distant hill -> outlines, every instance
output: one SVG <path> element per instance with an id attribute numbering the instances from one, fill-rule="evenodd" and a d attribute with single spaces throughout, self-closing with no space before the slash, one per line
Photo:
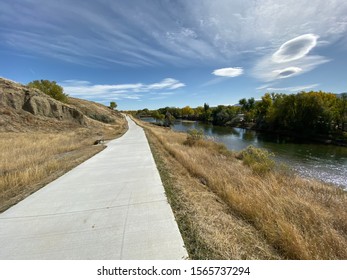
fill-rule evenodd
<path id="1" fill-rule="evenodd" d="M 40 91 L 0 77 L 0 132 L 9 132 L 44 131 L 61 130 L 82 127 L 95 127 L 100 126 L 100 123 L 104 124 L 121 125 L 124 123 L 124 119 L 120 113 L 100 104 L 94 102 L 68 97 L 68 104 L 63 103 L 54 99 Z"/>

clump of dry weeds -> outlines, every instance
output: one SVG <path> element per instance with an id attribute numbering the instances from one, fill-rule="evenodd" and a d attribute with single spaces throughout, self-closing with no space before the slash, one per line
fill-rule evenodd
<path id="1" fill-rule="evenodd" d="M 231 152 L 221 145 L 210 141 L 200 140 L 193 145 L 185 145 L 186 135 L 142 123 L 145 128 L 162 174 L 166 172 L 170 182 L 169 188 L 177 206 L 175 212 L 192 258 L 278 259 L 347 259 L 347 194 L 341 189 L 312 180 L 303 179 L 287 172 L 276 171 L 256 172 L 246 165 Z"/>

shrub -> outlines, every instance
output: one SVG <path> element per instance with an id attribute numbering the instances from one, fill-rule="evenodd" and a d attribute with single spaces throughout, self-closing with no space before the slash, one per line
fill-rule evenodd
<path id="1" fill-rule="evenodd" d="M 63 92 L 63 88 L 56 83 L 55 81 L 43 80 L 35 80 L 27 84 L 29 87 L 38 89 L 44 93 L 59 101 L 66 103 L 68 99 L 68 95 Z"/>
<path id="2" fill-rule="evenodd" d="M 164 118 L 164 126 L 169 127 L 174 124 L 175 120 L 175 119 L 174 115 L 173 117 L 171 113 L 167 111 Z"/>
<path id="3" fill-rule="evenodd" d="M 114 121 L 115 120 L 106 115 L 100 114 L 88 114 L 89 117 L 95 120 L 105 123 L 113 123 Z"/>
<path id="4" fill-rule="evenodd" d="M 192 129 L 191 129 L 187 131 L 187 138 L 185 142 L 184 143 L 185 145 L 192 146 L 197 142 L 205 137 L 202 130 Z"/>
<path id="5" fill-rule="evenodd" d="M 109 105 L 110 109 L 112 109 L 113 110 L 117 108 L 117 106 L 118 106 L 116 102 L 112 101 L 110 103 L 110 107 Z"/>
<path id="6" fill-rule="evenodd" d="M 244 150 L 240 153 L 240 157 L 243 161 L 244 164 L 250 167 L 253 171 L 254 172 L 259 175 L 262 175 L 270 171 L 275 167 L 275 163 L 272 157 L 274 157 L 274 154 L 267 151 L 267 150 L 255 147 L 251 145 Z"/>

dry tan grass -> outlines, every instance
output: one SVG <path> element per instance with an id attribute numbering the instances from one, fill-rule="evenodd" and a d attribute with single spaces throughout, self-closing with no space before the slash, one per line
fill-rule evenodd
<path id="1" fill-rule="evenodd" d="M 269 259 L 347 259 L 347 193 L 339 189 L 316 181 L 305 180 L 287 172 L 275 171 L 262 176 L 257 175 L 221 145 L 207 141 L 200 141 L 191 147 L 184 144 L 186 135 L 147 124 L 140 123 L 145 127 L 160 170 L 168 189 L 179 223 L 192 258 Z"/>
<path id="2" fill-rule="evenodd" d="M 0 78 L 0 182 L 0 213 L 12 205 L 103 149 L 103 145 L 92 145 L 98 140 L 105 140 L 120 137 L 127 129 L 127 122 L 119 112 L 97 103 L 75 98 L 68 98 L 69 105 L 63 104 L 34 89 Z"/>
<path id="3" fill-rule="evenodd" d="M 126 131 L 125 121 L 119 120 L 116 125 L 108 125 L 88 119 L 88 127 L 75 128 L 71 130 L 66 130 L 46 132 L 36 132 L 0 133 L 0 212 L 5 210 L 12 205 L 16 203 L 43 186 L 66 172 L 98 152 L 102 150 L 105 146 L 101 145 L 93 145 L 96 140 L 102 138 L 109 139 L 118 137 Z"/>

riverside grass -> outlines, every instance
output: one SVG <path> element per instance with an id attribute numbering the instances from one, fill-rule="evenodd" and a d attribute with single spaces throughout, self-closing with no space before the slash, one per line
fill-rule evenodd
<path id="1" fill-rule="evenodd" d="M 239 153 L 230 152 L 222 145 L 211 141 L 199 140 L 193 145 L 186 145 L 187 135 L 162 128 L 136 120 L 145 130 L 157 163 L 170 202 L 173 208 L 189 254 L 191 259 L 347 259 L 347 193 L 340 189 L 317 181 L 300 178 L 286 169 L 276 169 L 260 173 L 253 170 L 242 161 Z"/>

